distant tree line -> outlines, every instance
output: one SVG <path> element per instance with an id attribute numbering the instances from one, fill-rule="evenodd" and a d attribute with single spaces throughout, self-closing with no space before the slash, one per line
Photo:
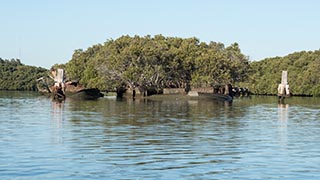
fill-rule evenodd
<path id="1" fill-rule="evenodd" d="M 263 60 L 250 63 L 251 67 L 251 71 L 248 75 L 250 78 L 243 84 L 247 86 L 256 94 L 277 94 L 277 88 L 281 81 L 281 74 L 283 70 L 288 70 L 288 82 L 290 86 L 290 91 L 295 95 L 320 96 L 320 50 L 315 51 L 308 51 L 296 52 L 283 57 L 267 58 Z"/>
<path id="2" fill-rule="evenodd" d="M 137 36 L 123 36 L 115 40 L 110 39 L 102 44 L 94 45 L 85 50 L 79 49 L 75 50 L 70 61 L 65 64 L 56 64 L 52 66 L 56 68 L 58 67 L 66 69 L 67 80 L 78 81 L 87 87 L 94 87 L 103 90 L 113 91 L 117 89 L 121 89 L 137 87 L 159 91 L 164 88 L 177 88 L 208 87 L 230 83 L 235 86 L 246 87 L 256 94 L 277 94 L 277 87 L 281 80 L 281 73 L 284 69 L 288 71 L 288 81 L 291 92 L 295 95 L 301 95 L 320 96 L 320 50 L 296 52 L 283 57 L 266 58 L 265 60 L 249 62 L 248 57 L 242 54 L 238 44 L 234 43 L 226 47 L 223 43 L 211 42 L 207 43 L 201 42 L 196 38 L 165 37 L 161 35 L 157 35 L 152 37 L 148 35 L 143 37 Z M 36 90 L 36 79 L 43 76 L 47 76 L 48 70 L 43 68 L 23 65 L 18 59 L 4 60 L 0 58 L 0 89 L 5 90 Z"/>
<path id="3" fill-rule="evenodd" d="M 21 63 L 19 59 L 17 59 L 5 60 L 0 58 L 0 90 L 22 90 L 35 91 L 36 89 L 36 79 L 40 77 L 45 76 L 47 72 L 47 69 L 38 67 L 30 66 L 25 65 Z"/>

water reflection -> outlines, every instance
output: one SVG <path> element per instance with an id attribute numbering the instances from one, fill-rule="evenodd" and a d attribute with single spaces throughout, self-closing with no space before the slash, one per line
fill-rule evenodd
<path id="1" fill-rule="evenodd" d="M 63 142 L 63 123 L 64 119 L 65 103 L 64 101 L 60 102 L 56 101 L 51 101 L 51 109 L 50 114 L 51 124 L 53 128 L 51 128 L 51 140 L 53 144 L 62 144 Z"/>
<path id="2" fill-rule="evenodd" d="M 180 99 L 162 100 L 138 100 L 132 101 L 102 98 L 96 101 L 78 101 L 66 100 L 63 104 L 54 102 L 49 99 L 19 95 L 9 100 L 0 97 L 0 174 L 0 179 L 223 179 L 317 179 L 320 167 L 318 163 L 320 159 L 319 112 L 320 103 L 309 104 L 305 101 L 288 100 L 289 104 L 277 104 L 277 99 L 273 97 L 254 97 L 250 99 L 236 99 L 231 106 L 220 102 L 201 100 Z M 12 102 L 7 106 L 1 105 L 1 103 Z"/>
<path id="3" fill-rule="evenodd" d="M 279 130 L 280 142 L 282 146 L 287 146 L 287 130 L 289 114 L 289 104 L 279 103 L 278 106 L 278 120 L 279 126 L 278 124 Z"/>
<path id="4" fill-rule="evenodd" d="M 75 142 L 72 147 L 79 153 L 89 153 L 98 158 L 103 152 L 106 156 L 96 159 L 99 162 L 107 162 L 114 167 L 115 172 L 123 171 L 126 169 L 133 171 L 132 174 L 139 174 L 144 177 L 150 176 L 154 173 L 158 174 L 163 171 L 175 172 L 179 173 L 187 169 L 199 168 L 212 169 L 208 176 L 219 172 L 216 166 L 223 166 L 238 161 L 240 155 L 236 150 L 239 139 L 237 129 L 241 128 L 241 123 L 237 119 L 244 115 L 245 110 L 224 104 L 223 102 L 191 100 L 152 100 L 140 101 L 136 99 L 135 101 L 103 99 L 99 101 L 71 102 L 67 108 L 73 112 L 69 117 L 74 127 L 72 135 Z M 203 176 L 203 174 L 192 173 L 195 178 Z M 172 178 L 174 174 L 168 176 L 164 176 Z M 227 171 L 232 171 L 233 168 L 229 168 Z M 226 143 L 227 147 L 221 146 Z M 191 174 L 185 173 L 186 177 Z M 221 156 L 226 157 L 221 160 Z"/>
<path id="5" fill-rule="evenodd" d="M 63 112 L 64 114 L 64 109 L 65 103 L 64 101 L 60 102 L 56 101 L 52 101 L 51 104 L 51 121 L 56 128 L 61 128 L 62 126 L 63 119 L 64 117 Z"/>
<path id="6" fill-rule="evenodd" d="M 286 126 L 286 125 L 288 121 L 288 120 L 289 104 L 285 104 L 279 103 L 278 105 L 278 109 L 279 121 L 282 124 Z"/>

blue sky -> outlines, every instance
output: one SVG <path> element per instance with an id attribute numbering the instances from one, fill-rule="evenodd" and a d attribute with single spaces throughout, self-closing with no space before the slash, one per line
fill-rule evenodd
<path id="1" fill-rule="evenodd" d="M 1 0 L 0 5 L 1 9 L 0 14 L 0 57 L 3 59 L 20 58 L 23 64 L 49 68 L 56 63 L 65 63 L 69 61 L 75 49 L 86 49 L 95 44 L 102 43 L 109 39 L 116 39 L 123 35 L 140 35 L 140 36 L 161 34 L 165 36 L 182 37 L 196 37 L 205 42 L 215 41 L 223 43 L 227 46 L 235 42 L 239 44 L 242 52 L 249 57 L 251 61 L 277 56 L 284 56 L 291 53 L 304 50 L 308 51 L 320 50 L 320 1 L 314 0 L 267 0 L 263 1 L 255 0 L 165 0 L 158 1 L 150 0 L 37 0 Z"/>

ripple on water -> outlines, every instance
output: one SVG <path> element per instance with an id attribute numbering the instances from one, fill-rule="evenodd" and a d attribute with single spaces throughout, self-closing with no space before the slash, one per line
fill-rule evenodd
<path id="1" fill-rule="evenodd" d="M 53 102 L 49 99 L 28 94 L 8 97 L 0 96 L 0 179 L 7 179 L 317 179 L 320 173 L 319 168 L 320 153 L 319 145 L 320 137 L 319 104 L 309 105 L 302 104 L 281 106 L 265 99 L 236 99 L 232 106 L 226 106 L 220 103 L 194 100 L 190 102 L 182 100 L 166 101 L 121 101 L 106 98 L 96 101 L 66 101 L 62 103 Z"/>

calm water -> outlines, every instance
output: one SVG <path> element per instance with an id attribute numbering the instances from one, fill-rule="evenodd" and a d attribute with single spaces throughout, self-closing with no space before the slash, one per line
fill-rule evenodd
<path id="1" fill-rule="evenodd" d="M 253 97 L 249 99 L 236 99 L 231 106 L 226 104 L 210 101 L 190 100 L 175 98 L 167 100 L 130 101 L 105 98 L 95 101 L 73 101 L 68 99 L 63 103 L 56 103 L 45 97 L 39 96 L 35 93 L 5 92 L 0 92 L 0 180 L 11 179 L 17 180 L 28 179 L 124 179 L 228 179 L 320 179 L 320 100 L 315 98 L 300 98 L 294 97 L 286 101 L 287 105 L 278 105 L 275 97 Z"/>

